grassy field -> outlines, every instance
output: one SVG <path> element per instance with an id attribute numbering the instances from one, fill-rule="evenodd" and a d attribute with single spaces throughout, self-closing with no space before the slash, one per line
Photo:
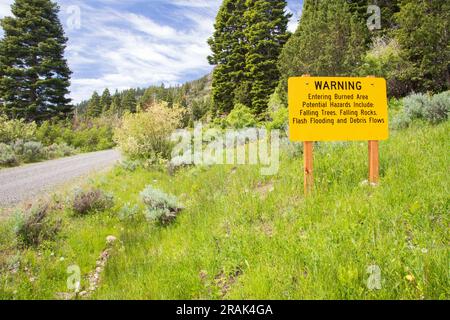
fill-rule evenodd
<path id="1" fill-rule="evenodd" d="M 57 240 L 33 249 L 17 249 L 12 220 L 1 225 L 0 236 L 0 299 L 53 299 L 66 291 L 67 267 L 76 264 L 82 269 L 82 287 L 88 286 L 87 276 L 96 266 L 96 260 L 105 247 L 105 238 L 112 234 L 119 239 L 112 252 L 97 291 L 88 298 L 97 299 L 450 299 L 449 267 L 450 159 L 450 122 L 434 127 L 418 124 L 405 131 L 393 132 L 390 140 L 381 143 L 381 184 L 375 188 L 363 183 L 367 175 L 367 143 L 323 144 L 317 148 L 315 162 L 316 191 L 308 200 L 303 197 L 303 175 L 301 158 L 283 154 L 279 173 L 272 177 L 262 177 L 257 166 L 223 166 L 187 168 L 172 176 L 163 171 L 148 171 L 141 169 L 131 172 L 119 167 L 94 179 L 89 183 L 114 194 L 117 203 L 112 210 L 82 218 L 74 218 L 66 204 L 66 195 L 55 196 L 56 212 L 63 220 L 63 229 Z M 167 227 L 159 227 L 142 218 L 122 223 L 116 215 L 126 202 L 144 209 L 139 194 L 147 184 L 177 196 L 185 208 L 174 224 Z M 366 284 L 373 270 L 380 270 L 380 290 L 370 290 Z"/>

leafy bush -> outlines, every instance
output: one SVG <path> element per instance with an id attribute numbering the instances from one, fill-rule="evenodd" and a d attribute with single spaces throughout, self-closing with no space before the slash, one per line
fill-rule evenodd
<path id="1" fill-rule="evenodd" d="M 20 212 L 17 216 L 16 229 L 15 231 L 20 244 L 26 246 L 38 246 L 44 241 L 49 241 L 54 240 L 61 228 L 61 220 L 52 219 L 49 214 L 50 210 L 49 209 L 50 207 L 48 203 L 44 203 L 33 207 L 24 213 Z"/>
<path id="2" fill-rule="evenodd" d="M 6 144 L 2 143 L 0 143 L 0 166 L 15 166 L 19 164 L 19 160 L 14 151 L 12 147 Z"/>
<path id="3" fill-rule="evenodd" d="M 450 90 L 436 95 L 432 97 L 430 103 L 426 106 L 425 113 L 425 117 L 429 122 L 433 124 L 437 124 L 442 122 L 447 121 L 450 108 Z"/>
<path id="4" fill-rule="evenodd" d="M 401 75 L 405 67 L 405 62 L 401 57 L 401 49 L 396 39 L 392 39 L 384 37 L 374 39 L 372 48 L 368 51 L 363 59 L 363 63 L 359 68 L 359 74 L 362 76 L 366 76 L 373 75 L 385 78 L 388 83 L 389 96 L 401 97 L 408 93 L 408 89 L 407 84 L 403 81 L 399 80 L 403 77 Z"/>
<path id="5" fill-rule="evenodd" d="M 161 225 L 167 225 L 173 222 L 176 218 L 178 214 L 183 208 L 178 204 L 178 200 L 175 196 L 167 194 L 148 185 L 140 194 L 143 201 L 147 208 L 146 216 L 148 220 L 157 221 Z"/>
<path id="6" fill-rule="evenodd" d="M 62 144 L 66 144 L 85 152 L 97 151 L 109 149 L 115 146 L 113 139 L 113 129 L 117 123 L 117 119 L 113 117 L 103 117 L 101 118 L 91 119 L 78 123 L 77 122 L 73 124 L 67 121 L 62 121 L 53 123 L 46 121 L 42 123 L 37 130 L 36 135 L 36 139 L 45 145 Z"/>
<path id="7" fill-rule="evenodd" d="M 249 108 L 242 104 L 239 103 L 234 106 L 234 108 L 227 117 L 226 120 L 227 125 L 232 128 L 237 129 L 252 127 L 256 126 L 257 122 L 255 117 Z"/>
<path id="8" fill-rule="evenodd" d="M 17 120 L 9 120 L 4 116 L 0 115 L 0 143 L 12 143 L 19 139 L 24 140 L 32 140 L 35 136 L 37 127 L 36 123 L 32 122 L 33 123 L 26 123 L 23 119 Z"/>
<path id="9" fill-rule="evenodd" d="M 276 129 L 281 130 L 287 130 L 288 126 L 289 118 L 288 108 L 281 108 L 276 111 L 271 112 L 270 115 L 271 121 L 267 123 L 267 128 L 270 130 Z"/>
<path id="10" fill-rule="evenodd" d="M 144 112 L 135 114 L 128 113 L 124 115 L 121 126 L 115 130 L 114 138 L 122 152 L 132 160 L 141 159 L 145 159 L 153 161 L 157 161 L 161 159 L 169 159 L 174 144 L 170 140 L 170 136 L 173 131 L 178 128 L 182 120 L 183 110 L 178 107 L 169 108 L 166 104 L 154 104 Z"/>
<path id="11" fill-rule="evenodd" d="M 91 189 L 86 191 L 82 190 L 77 190 L 74 197 L 73 201 L 72 208 L 75 214 L 80 215 L 85 215 L 94 212 L 98 212 L 106 210 L 110 208 L 114 205 L 114 199 L 112 195 L 108 194 L 103 191 L 99 189 Z"/>
<path id="12" fill-rule="evenodd" d="M 19 157 L 26 163 L 35 162 L 41 160 L 45 158 L 44 146 L 39 142 L 30 141 L 26 142 L 22 140 L 17 140 L 13 145 L 14 153 Z"/>

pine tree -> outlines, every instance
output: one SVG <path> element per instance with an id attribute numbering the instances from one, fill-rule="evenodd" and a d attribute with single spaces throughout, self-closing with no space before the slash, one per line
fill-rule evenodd
<path id="1" fill-rule="evenodd" d="M 297 30 L 284 47 L 280 56 L 279 65 L 282 76 L 279 92 L 287 93 L 287 81 L 288 77 L 310 74 L 314 76 L 354 76 L 362 62 L 363 56 L 368 48 L 366 20 L 359 18 L 359 11 L 349 5 L 347 0 L 305 0 L 301 19 Z M 286 103 L 287 98 L 284 94 L 283 99 Z"/>
<path id="2" fill-rule="evenodd" d="M 245 79 L 245 68 L 246 42 L 244 32 L 245 26 L 244 13 L 246 9 L 245 0 L 224 0 L 217 16 L 215 24 L 215 31 L 212 38 L 208 40 L 210 46 L 213 54 L 208 59 L 211 64 L 216 66 L 213 73 L 212 98 L 215 114 L 229 113 L 233 108 L 235 97 L 235 90 Z"/>
<path id="3" fill-rule="evenodd" d="M 114 95 L 113 94 L 110 110 L 110 114 L 114 115 L 118 115 L 118 116 L 122 115 L 122 111 L 120 94 L 119 94 L 117 90 L 116 91 Z"/>
<path id="4" fill-rule="evenodd" d="M 409 66 L 400 75 L 403 80 L 409 83 L 409 89 L 413 91 L 420 92 L 429 91 L 438 92 L 450 89 L 450 2 L 447 0 L 435 0 L 431 1 L 417 0 L 401 0 L 400 12 L 395 17 L 399 27 L 394 33 L 401 47 L 403 59 L 408 62 Z"/>
<path id="5" fill-rule="evenodd" d="M 71 100 L 66 97 L 70 83 L 70 71 L 64 58 L 64 52 L 67 41 L 61 24 L 58 17 L 59 6 L 50 0 L 16 0 L 11 8 L 13 16 L 1 19 L 0 23 L 5 33 L 4 39 L 0 40 L 0 100 L 4 101 L 1 107 L 6 115 L 12 118 L 24 118 L 28 120 L 42 120 L 57 117 L 63 118 L 70 114 L 74 108 L 69 104 Z"/>
<path id="6" fill-rule="evenodd" d="M 102 112 L 101 99 L 99 95 L 95 90 L 91 98 L 87 107 L 87 115 L 90 117 L 96 117 L 100 116 Z"/>
<path id="7" fill-rule="evenodd" d="M 384 35 L 389 33 L 398 26 L 395 20 L 395 14 L 400 11 L 400 4 L 401 0 L 374 0 L 372 4 L 379 6 L 381 10 L 381 23 L 382 27 L 381 34 Z M 377 32 L 374 33 L 377 34 Z"/>
<path id="8" fill-rule="evenodd" d="M 129 111 L 130 112 L 135 113 L 137 109 L 137 102 L 134 90 L 131 89 L 124 92 L 121 102 L 122 109 L 125 111 Z"/>
<path id="9" fill-rule="evenodd" d="M 102 96 L 101 97 L 100 104 L 102 108 L 102 113 L 107 113 L 109 110 L 111 106 L 112 100 L 110 92 L 108 88 L 106 88 L 103 92 Z"/>
<path id="10" fill-rule="evenodd" d="M 247 0 L 247 10 L 245 14 L 245 19 L 247 27 L 245 30 L 248 51 L 246 55 L 246 79 L 251 86 L 250 97 L 251 95 L 251 105 L 249 106 L 255 114 L 260 114 L 266 111 L 270 96 L 274 91 L 277 85 L 280 76 L 277 63 L 281 50 L 287 41 L 290 35 L 287 31 L 287 26 L 289 21 L 290 15 L 285 13 L 287 3 L 283 0 L 278 1 L 264 0 Z"/>

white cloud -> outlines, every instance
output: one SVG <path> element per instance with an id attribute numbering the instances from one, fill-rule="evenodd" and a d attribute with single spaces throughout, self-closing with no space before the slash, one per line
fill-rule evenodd
<path id="1" fill-rule="evenodd" d="M 0 18 L 2 18 L 11 14 L 11 10 L 10 9 L 12 4 L 14 0 L 0 0 Z"/>
<path id="2" fill-rule="evenodd" d="M 200 76 L 209 72 L 212 68 L 208 63 L 206 57 L 211 53 L 206 41 L 213 32 L 213 25 L 221 0 L 99 0 L 92 1 L 75 0 L 57 0 L 61 8 L 61 16 L 69 41 L 66 52 L 70 68 L 75 72 L 72 76 L 71 96 L 75 103 L 90 97 L 94 90 L 102 92 L 107 86 L 111 91 L 137 87 L 146 87 L 152 84 L 175 84 L 183 82 L 194 74 Z M 73 30 L 67 27 L 68 14 L 67 7 L 78 5 L 81 11 L 81 29 Z M 10 13 L 10 5 L 14 0 L 0 0 L 0 17 Z M 295 30 L 298 13 L 290 24 L 290 31 Z M 132 13 L 133 5 L 140 10 Z M 160 8 L 165 10 L 158 16 Z M 168 6 L 173 10 L 168 12 Z"/>
<path id="3" fill-rule="evenodd" d="M 6 16 L 7 16 L 11 15 L 11 4 L 12 4 L 14 0 L 0 0 L 0 19 Z M 4 32 L 2 28 L 0 28 L 0 38 L 2 38 L 4 34 Z"/>
<path id="4" fill-rule="evenodd" d="M 302 12 L 302 8 L 297 9 L 299 10 L 292 9 L 289 7 L 287 7 L 287 12 L 292 14 L 292 17 L 289 22 L 288 26 L 288 30 L 291 32 L 295 32 L 298 26 L 298 23 L 300 19 Z"/>
<path id="5" fill-rule="evenodd" d="M 183 8 L 179 11 L 185 28 L 177 28 L 139 14 L 107 8 L 100 10 L 85 4 L 81 4 L 82 20 L 82 30 L 69 31 L 69 43 L 66 53 L 71 69 L 75 71 L 72 82 L 71 97 L 77 102 L 90 97 L 94 90 L 101 91 L 107 87 L 111 90 L 121 90 L 134 87 L 144 87 L 159 83 L 174 84 L 183 82 L 187 74 L 205 74 L 210 71 L 212 67 L 208 65 L 206 58 L 210 52 L 206 40 L 211 34 L 217 8 L 208 8 L 200 10 L 189 1 L 172 1 Z M 102 2 L 110 2 L 115 0 L 102 0 Z"/>

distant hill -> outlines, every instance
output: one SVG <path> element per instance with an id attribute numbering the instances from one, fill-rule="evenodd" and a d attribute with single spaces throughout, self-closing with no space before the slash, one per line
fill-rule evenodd
<path id="1" fill-rule="evenodd" d="M 177 104 L 188 109 L 191 116 L 190 120 L 195 121 L 200 119 L 205 116 L 210 106 L 210 95 L 212 87 L 212 73 L 204 76 L 199 79 L 187 82 L 182 85 L 166 87 L 162 84 L 158 86 L 151 86 L 147 88 L 138 88 L 130 89 L 114 93 L 113 96 L 118 95 L 121 99 L 132 91 L 137 102 L 138 107 L 143 107 L 150 104 L 163 101 L 169 103 L 169 106 Z M 83 114 L 91 100 L 87 100 L 80 103 L 76 106 L 79 114 Z"/>

